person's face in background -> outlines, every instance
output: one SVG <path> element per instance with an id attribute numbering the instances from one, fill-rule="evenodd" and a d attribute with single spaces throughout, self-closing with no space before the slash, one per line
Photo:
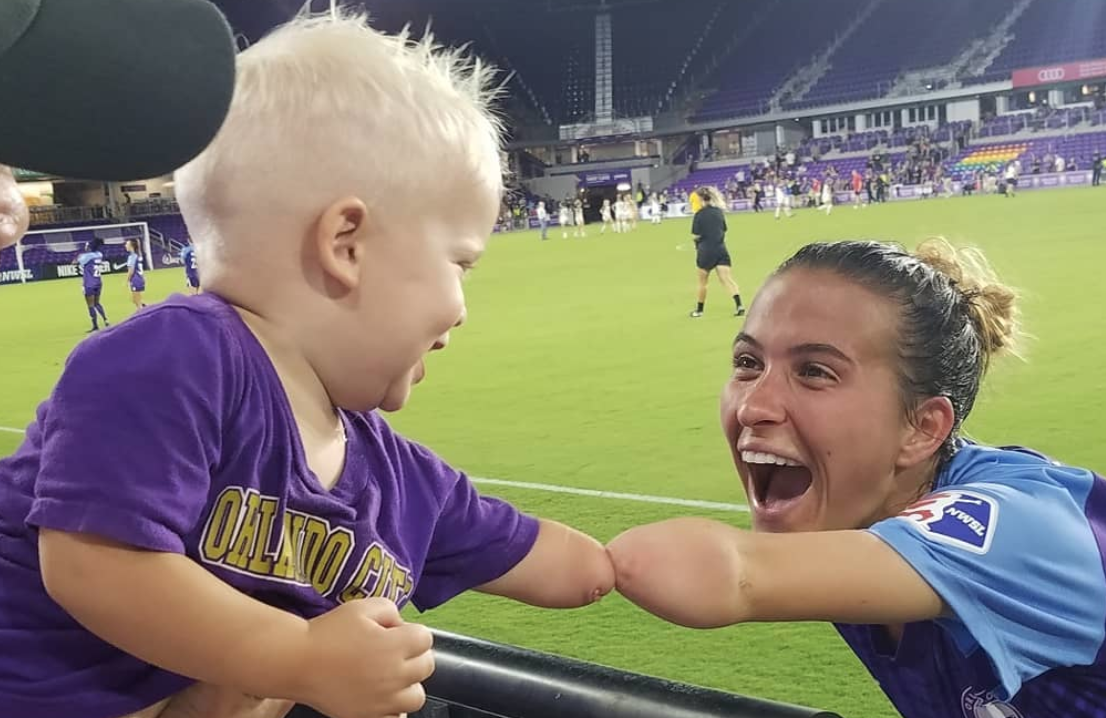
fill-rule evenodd
<path id="1" fill-rule="evenodd" d="M 29 212 L 25 201 L 19 190 L 11 169 L 5 165 L 0 165 L 0 249 L 16 243 L 24 234 L 27 230 L 29 225 Z"/>

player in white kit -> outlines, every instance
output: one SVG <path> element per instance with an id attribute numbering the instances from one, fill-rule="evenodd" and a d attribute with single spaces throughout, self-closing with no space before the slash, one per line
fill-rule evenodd
<path id="1" fill-rule="evenodd" d="M 602 223 L 600 233 L 603 234 L 607 231 L 608 227 L 613 227 L 611 204 L 609 198 L 603 200 L 600 212 Z"/>
<path id="2" fill-rule="evenodd" d="M 775 200 L 776 204 L 775 219 L 780 219 L 781 211 L 785 213 L 788 218 L 792 217 L 792 209 L 791 211 L 792 199 L 787 185 L 782 179 L 777 181 L 775 188 Z"/>
<path id="3" fill-rule="evenodd" d="M 832 178 L 826 177 L 823 181 L 821 192 L 821 203 L 819 209 L 824 210 L 827 216 L 831 214 L 833 207 L 834 194 Z"/>

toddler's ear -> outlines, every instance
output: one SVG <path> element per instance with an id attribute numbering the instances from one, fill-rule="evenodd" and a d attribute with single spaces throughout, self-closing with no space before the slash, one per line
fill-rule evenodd
<path id="1" fill-rule="evenodd" d="M 361 264 L 364 259 L 365 250 L 363 242 L 368 223 L 368 211 L 364 203 L 356 197 L 347 197 L 335 201 L 324 210 L 315 225 L 313 249 L 318 253 L 318 261 L 325 275 L 344 289 L 350 290 L 356 287 L 361 274 Z"/>

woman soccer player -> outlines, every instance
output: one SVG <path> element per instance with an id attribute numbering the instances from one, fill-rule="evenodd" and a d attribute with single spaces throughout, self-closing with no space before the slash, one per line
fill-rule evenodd
<path id="1" fill-rule="evenodd" d="M 696 260 L 698 283 L 696 309 L 689 314 L 693 318 L 701 317 L 703 314 L 710 272 L 714 271 L 735 302 L 735 316 L 740 316 L 745 313 L 737 285 L 731 276 L 731 260 L 725 245 L 725 235 L 727 227 L 723 210 L 725 199 L 715 187 L 700 187 L 695 193 L 703 207 L 693 217 L 692 233 L 697 252 Z"/>
<path id="2" fill-rule="evenodd" d="M 732 348 L 734 372 L 721 397 L 721 426 L 752 510 L 753 533 L 705 519 L 679 519 L 630 530 L 611 543 L 619 590 L 649 611 L 680 624 L 703 627 L 754 621 L 832 621 L 904 718 L 1098 718 L 1106 714 L 1106 481 L 1089 470 L 1062 465 L 1026 448 L 978 446 L 960 435 L 992 358 L 1016 348 L 1019 332 L 1016 293 L 999 281 L 981 254 L 931 239 L 912 253 L 878 242 L 819 243 L 804 247 L 774 273 L 760 291 Z"/>
<path id="3" fill-rule="evenodd" d="M 181 251 L 181 260 L 184 267 L 186 278 L 186 293 L 190 295 L 198 294 L 200 290 L 200 280 L 198 272 L 198 266 L 193 244 L 187 244 Z"/>
<path id="4" fill-rule="evenodd" d="M 572 214 L 569 205 L 567 201 L 563 201 L 559 206 L 558 217 L 558 221 L 562 231 L 562 238 L 568 239 L 568 228 L 571 223 Z"/>
<path id="5" fill-rule="evenodd" d="M 127 278 L 132 300 L 137 310 L 145 306 L 143 299 L 143 294 L 145 290 L 144 265 L 144 259 L 140 253 L 138 242 L 133 239 L 129 239 L 124 243 L 128 253 L 127 263 L 128 271 Z"/>
<path id="6" fill-rule="evenodd" d="M 78 255 L 75 262 L 81 270 L 83 290 L 89 316 L 92 323 L 90 333 L 98 330 L 98 316 L 103 319 L 105 327 L 110 326 L 100 300 L 102 289 L 101 269 L 99 264 L 103 259 L 103 254 L 100 250 L 103 243 L 101 239 L 95 238 L 86 244 L 85 251 Z"/>
<path id="7" fill-rule="evenodd" d="M 580 199 L 576 199 L 573 206 L 573 212 L 574 236 L 587 237 L 586 232 L 583 203 Z"/>
<path id="8" fill-rule="evenodd" d="M 549 214 L 545 206 L 545 201 L 539 201 L 535 211 L 536 217 L 539 223 L 540 233 L 540 239 L 543 241 L 547 240 L 549 219 Z"/>
<path id="9" fill-rule="evenodd" d="M 826 215 L 829 216 L 833 208 L 834 193 L 833 188 L 833 178 L 827 175 L 823 180 L 821 187 L 820 210 L 825 211 Z"/>
<path id="10" fill-rule="evenodd" d="M 602 223 L 600 234 L 604 234 L 608 228 L 612 226 L 612 212 L 609 198 L 604 198 L 600 211 Z"/>
<path id="11" fill-rule="evenodd" d="M 786 213 L 786 217 L 792 217 L 792 196 L 787 182 L 781 177 L 776 179 L 775 190 L 775 201 L 776 205 L 775 214 L 775 219 L 779 219 L 782 212 Z"/>
<path id="12" fill-rule="evenodd" d="M 651 221 L 654 224 L 660 224 L 663 217 L 660 200 L 656 193 L 651 193 L 649 198 Z"/>

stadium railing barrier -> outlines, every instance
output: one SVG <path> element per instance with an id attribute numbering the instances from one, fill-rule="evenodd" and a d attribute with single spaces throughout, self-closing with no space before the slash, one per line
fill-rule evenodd
<path id="1" fill-rule="evenodd" d="M 426 706 L 411 718 L 841 718 L 836 713 L 762 700 L 618 670 L 599 665 L 435 630 L 435 674 L 424 683 L 428 697 Z M 320 718 L 321 714 L 298 705 L 289 718 Z"/>

